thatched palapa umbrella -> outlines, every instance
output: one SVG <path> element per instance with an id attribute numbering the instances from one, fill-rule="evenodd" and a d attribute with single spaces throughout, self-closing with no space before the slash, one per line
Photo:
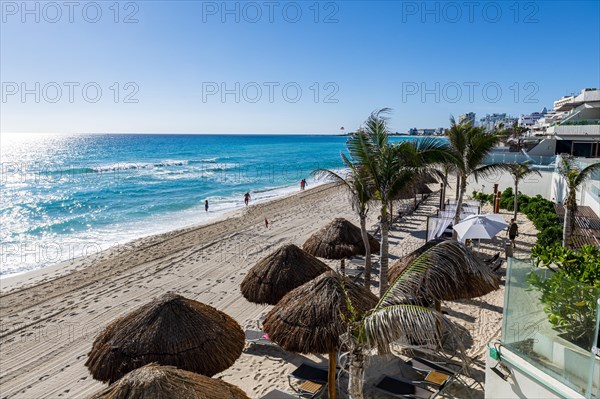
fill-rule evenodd
<path id="1" fill-rule="evenodd" d="M 360 228 L 343 218 L 337 218 L 314 234 L 303 244 L 303 249 L 311 255 L 328 259 L 342 259 L 356 255 L 365 255 L 365 247 L 363 242 Z M 380 249 L 379 242 L 369 234 L 369 241 L 372 253 L 378 253 Z"/>
<path id="2" fill-rule="evenodd" d="M 422 247 L 396 262 L 389 271 L 392 292 L 386 302 L 391 303 L 401 303 L 407 301 L 425 302 L 434 301 L 436 311 L 441 312 L 441 301 L 449 301 L 469 299 L 484 295 L 499 288 L 500 278 L 489 266 L 479 259 L 462 243 L 451 240 L 431 240 Z M 440 323 L 436 322 L 440 333 Z"/>
<path id="3" fill-rule="evenodd" d="M 247 274 L 240 286 L 242 295 L 248 300 L 255 303 L 275 305 L 287 293 L 331 269 L 323 262 L 294 245 L 290 244 L 281 247 L 273 253 L 260 260 Z"/>
<path id="4" fill-rule="evenodd" d="M 434 299 L 442 301 L 446 300 L 451 301 L 469 299 L 482 296 L 499 288 L 500 278 L 487 264 L 475 256 L 473 252 L 462 243 L 451 240 L 445 240 L 429 248 L 413 261 L 403 274 L 407 274 L 405 280 L 410 281 L 413 288 L 412 292 L 417 298 L 420 293 L 425 293 Z M 414 272 L 421 268 L 421 273 Z M 412 279 L 413 275 L 418 277 Z"/>
<path id="5" fill-rule="evenodd" d="M 487 264 L 480 260 L 462 243 L 452 240 L 432 240 L 424 246 L 396 263 L 390 273 L 394 280 L 390 280 L 400 294 L 399 301 L 405 300 L 407 295 L 415 300 L 433 300 L 437 311 L 441 312 L 441 301 L 451 301 L 475 298 L 486 294 L 499 288 L 500 278 Z"/>
<path id="6" fill-rule="evenodd" d="M 176 368 L 172 366 L 160 366 L 156 363 L 152 363 L 130 372 L 108 387 L 93 395 L 90 399 L 183 399 L 187 398 L 202 399 L 250 399 L 240 388 L 218 379 L 214 379 L 198 374 Z"/>
<path id="7" fill-rule="evenodd" d="M 440 243 L 446 240 L 442 238 L 437 238 L 427 242 L 423 245 L 418 248 L 414 251 L 404 256 L 396 261 L 389 267 L 388 272 L 388 281 L 391 282 L 395 281 L 398 276 L 417 258 L 427 250 Z"/>
<path id="8" fill-rule="evenodd" d="M 351 317 L 346 300 L 349 299 L 352 306 L 358 313 L 364 313 L 373 308 L 377 303 L 377 297 L 367 289 L 332 271 L 323 274 L 286 294 L 276 306 L 267 314 L 264 329 L 272 340 L 288 351 L 311 354 L 329 354 L 329 395 L 331 399 L 335 398 L 335 387 L 336 353 L 339 348 L 339 337 L 348 329 L 343 317 Z"/>
<path id="9" fill-rule="evenodd" d="M 170 292 L 118 319 L 109 325 L 105 329 L 95 340 L 86 365 L 95 379 L 112 383 L 130 371 L 153 362 L 163 365 L 172 365 L 182 369 L 209 376 L 213 375 L 230 367 L 241 354 L 245 343 L 244 333 L 238 323 L 228 315 L 208 305 L 171 293 Z"/>

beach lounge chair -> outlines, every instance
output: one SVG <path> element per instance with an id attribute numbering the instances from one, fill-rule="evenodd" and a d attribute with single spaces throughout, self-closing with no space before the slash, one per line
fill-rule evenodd
<path id="1" fill-rule="evenodd" d="M 442 361 L 434 361 L 419 357 L 414 357 L 407 362 L 415 369 L 427 371 L 428 370 L 436 370 L 450 375 L 451 376 L 446 383 L 440 390 L 441 391 L 452 382 L 454 381 L 462 385 L 468 389 L 473 389 L 475 385 L 479 385 L 484 390 L 482 383 L 473 378 L 471 384 L 465 379 L 465 375 L 462 374 L 463 366 L 460 364 L 454 362 Z M 477 356 L 470 358 L 468 364 L 469 364 L 476 360 Z M 467 394 L 471 397 L 470 393 Z"/>
<path id="2" fill-rule="evenodd" d="M 427 399 L 434 398 L 439 392 L 439 390 L 432 391 L 409 381 L 399 379 L 384 375 L 378 381 L 375 385 L 375 388 L 388 394 L 396 397 L 414 399 Z"/>
<path id="3" fill-rule="evenodd" d="M 261 330 L 245 329 L 245 338 L 247 343 L 253 344 L 271 346 L 276 346 L 278 345 L 266 337 L 264 332 Z"/>
<path id="4" fill-rule="evenodd" d="M 499 252 L 498 251 L 495 255 L 489 258 L 484 260 L 484 262 L 489 263 L 495 263 L 499 258 L 501 253 Z"/>
<path id="5" fill-rule="evenodd" d="M 498 259 L 494 262 L 496 263 L 490 264 L 490 267 L 493 272 L 494 272 L 498 271 L 502 265 L 503 264 L 503 260 L 502 259 Z"/>
<path id="6" fill-rule="evenodd" d="M 291 388 L 303 397 L 314 398 L 318 397 L 324 392 L 327 385 L 328 377 L 328 370 L 313 366 L 303 362 L 298 368 L 288 375 L 288 382 Z"/>
<path id="7" fill-rule="evenodd" d="M 261 399 L 297 399 L 299 398 L 298 394 L 294 394 L 279 390 L 280 389 L 273 389 L 265 395 L 260 398 Z"/>

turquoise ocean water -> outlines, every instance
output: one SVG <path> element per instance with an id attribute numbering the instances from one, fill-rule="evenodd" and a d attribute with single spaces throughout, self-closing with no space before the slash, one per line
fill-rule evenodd
<path id="1" fill-rule="evenodd" d="M 83 255 L 95 253 L 110 246 L 136 238 L 208 221 L 227 211 L 243 206 L 243 193 L 250 191 L 253 202 L 267 200 L 299 190 L 300 179 L 307 178 L 309 188 L 317 183 L 308 175 L 316 168 L 338 169 L 342 167 L 339 152 L 344 149 L 346 137 L 297 135 L 28 135 L 1 137 L 0 204 L 0 277 L 20 273 Z M 204 200 L 209 200 L 209 213 L 204 210 Z"/>

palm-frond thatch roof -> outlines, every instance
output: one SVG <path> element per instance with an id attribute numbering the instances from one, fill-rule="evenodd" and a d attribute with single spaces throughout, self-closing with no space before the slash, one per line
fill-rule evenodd
<path id="1" fill-rule="evenodd" d="M 260 260 L 248 273 L 240 285 L 242 295 L 248 300 L 255 303 L 275 305 L 285 294 L 322 274 L 330 269 L 326 264 L 293 244 L 282 246 L 273 253 Z"/>
<path id="2" fill-rule="evenodd" d="M 341 259 L 357 255 L 365 255 L 365 247 L 363 242 L 360 228 L 343 218 L 337 218 L 314 234 L 304 243 L 303 248 L 306 252 L 315 256 L 330 259 Z M 369 241 L 371 249 L 371 253 L 378 253 L 380 248 L 379 242 L 369 234 Z"/>
<path id="3" fill-rule="evenodd" d="M 293 290 L 284 296 L 281 300 L 269 313 L 264 324 L 264 329 L 272 340 L 286 350 L 294 352 L 320 354 L 335 352 L 339 346 L 339 338 L 347 329 L 342 315 L 349 317 L 351 313 L 347 305 L 345 291 L 354 309 L 361 314 L 373 308 L 377 303 L 377 297 L 367 289 L 334 272 L 330 271 Z"/>
<path id="4" fill-rule="evenodd" d="M 208 305 L 171 293 L 168 293 L 116 320 L 105 328 L 93 343 L 86 365 L 96 380 L 114 382 L 130 371 L 153 362 L 163 365 L 172 365 L 182 369 L 209 376 L 213 375 L 230 367 L 241 354 L 245 343 L 245 336 L 238 323 L 226 314 Z"/>
<path id="5" fill-rule="evenodd" d="M 429 187 L 427 184 L 421 184 L 417 186 L 416 191 L 417 194 L 422 194 L 424 195 L 433 193 L 433 192 Z"/>
<path id="6" fill-rule="evenodd" d="M 399 200 L 414 199 L 417 194 L 430 194 L 433 192 L 428 186 L 428 185 L 422 182 L 414 182 L 416 183 L 406 185 L 394 196 L 393 200 Z"/>
<path id="7" fill-rule="evenodd" d="M 425 250 L 410 263 L 391 284 L 390 288 L 394 295 L 389 295 L 390 303 L 406 301 L 407 298 L 421 298 L 441 301 L 470 299 L 484 295 L 499 288 L 500 278 L 487 264 L 477 258 L 469 248 L 457 241 L 447 240 L 436 244 Z"/>
<path id="8" fill-rule="evenodd" d="M 441 238 L 437 238 L 427 242 L 423 245 L 412 252 L 404 256 L 396 261 L 389 267 L 388 272 L 388 281 L 391 282 L 395 281 L 398 276 L 417 258 L 427 250 L 440 243 L 446 239 Z"/>
<path id="9" fill-rule="evenodd" d="M 159 366 L 156 362 L 131 371 L 113 384 L 92 396 L 90 399 L 179 399 L 187 398 L 202 399 L 249 399 L 247 395 L 239 388 L 219 379 L 213 379 L 202 375 L 179 369 L 172 366 Z"/>

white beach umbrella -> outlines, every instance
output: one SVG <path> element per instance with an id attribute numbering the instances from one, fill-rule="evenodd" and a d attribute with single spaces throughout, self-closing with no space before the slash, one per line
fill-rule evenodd
<path id="1" fill-rule="evenodd" d="M 494 214 L 482 214 L 478 215 L 472 215 L 467 217 L 459 223 L 452 227 L 457 233 L 459 240 L 463 242 L 468 239 L 490 239 L 492 238 L 501 231 L 505 229 L 508 225 L 500 215 Z"/>

